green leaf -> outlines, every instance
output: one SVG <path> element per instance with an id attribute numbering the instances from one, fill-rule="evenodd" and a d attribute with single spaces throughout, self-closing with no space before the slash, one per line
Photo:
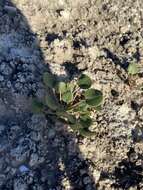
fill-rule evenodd
<path id="1" fill-rule="evenodd" d="M 54 75 L 48 72 L 45 72 L 43 75 L 43 81 L 46 86 L 50 88 L 54 88 L 56 84 L 56 79 Z"/>
<path id="2" fill-rule="evenodd" d="M 72 115 L 68 114 L 67 113 L 67 118 L 70 124 L 75 124 L 76 122 L 76 117 Z"/>
<path id="3" fill-rule="evenodd" d="M 80 101 L 80 102 L 77 106 L 76 108 L 75 106 L 75 110 L 80 112 L 84 112 L 87 111 L 88 107 L 89 109 L 89 105 L 85 102 L 87 101 L 84 100 Z"/>
<path id="4" fill-rule="evenodd" d="M 101 105 L 100 105 L 96 107 L 95 108 L 96 111 L 101 111 Z"/>
<path id="5" fill-rule="evenodd" d="M 79 78 L 77 83 L 81 89 L 87 89 L 91 87 L 92 81 L 91 80 L 87 75 L 83 74 L 79 77 Z"/>
<path id="6" fill-rule="evenodd" d="M 68 83 L 60 82 L 58 88 L 59 93 L 61 94 L 61 98 L 64 102 L 68 104 L 69 103 L 73 100 L 73 93 L 74 85 L 70 83 Z"/>
<path id="7" fill-rule="evenodd" d="M 58 92 L 62 94 L 65 92 L 66 92 L 67 87 L 65 82 L 59 82 L 58 87 Z"/>
<path id="8" fill-rule="evenodd" d="M 64 111 L 60 110 L 62 111 L 56 111 L 56 115 L 60 118 L 64 120 L 66 123 L 70 125 L 71 124 L 75 124 L 76 122 L 76 117 L 72 115 L 67 113 L 65 109 Z"/>
<path id="9" fill-rule="evenodd" d="M 72 102 L 73 98 L 73 95 L 71 91 L 69 91 L 65 92 L 62 96 L 62 99 L 65 103 L 70 104 L 68 103 Z"/>
<path id="10" fill-rule="evenodd" d="M 92 124 L 93 123 L 92 120 L 89 115 L 82 115 L 80 118 L 80 122 L 84 129 L 85 128 L 89 128 Z"/>
<path id="11" fill-rule="evenodd" d="M 68 83 L 68 85 L 71 91 L 73 92 L 74 91 L 76 86 L 74 82 L 70 82 L 72 83 Z"/>
<path id="12" fill-rule="evenodd" d="M 138 65 L 135 63 L 130 63 L 128 67 L 128 74 L 134 75 L 138 73 L 139 71 Z"/>
<path id="13" fill-rule="evenodd" d="M 45 98 L 45 102 L 48 107 L 53 110 L 59 110 L 60 109 L 60 105 L 55 96 L 53 92 L 49 90 Z"/>
<path id="14" fill-rule="evenodd" d="M 44 111 L 44 107 L 43 103 L 39 102 L 36 98 L 33 98 L 32 101 L 32 109 L 33 113 L 42 113 Z"/>
<path id="15" fill-rule="evenodd" d="M 66 83 L 66 90 L 69 91 L 73 92 L 74 89 L 74 85 L 71 83 Z"/>
<path id="16" fill-rule="evenodd" d="M 89 121 L 89 123 L 88 122 L 85 128 L 84 126 L 86 125 L 83 126 L 81 122 L 82 121 L 77 121 L 76 124 L 70 124 L 70 128 L 71 127 L 73 131 L 78 132 L 79 132 L 79 134 L 85 137 L 90 137 L 96 134 L 95 133 L 95 132 L 90 131 L 88 128 L 89 124 L 92 121 Z M 87 121 L 87 120 L 88 119 L 84 120 Z"/>
<path id="17" fill-rule="evenodd" d="M 79 130 L 79 134 L 85 137 L 91 137 L 95 135 L 95 132 L 93 132 L 87 129 L 87 128 L 83 128 Z"/>
<path id="18" fill-rule="evenodd" d="M 97 107 L 100 105 L 101 105 L 101 104 L 103 100 L 103 96 L 101 91 L 94 89 L 87 89 L 89 90 L 85 91 L 84 95 L 87 103 L 89 105 Z"/>

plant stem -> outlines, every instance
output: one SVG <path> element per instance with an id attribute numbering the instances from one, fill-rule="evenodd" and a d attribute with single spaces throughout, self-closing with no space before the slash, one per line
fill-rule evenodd
<path id="1" fill-rule="evenodd" d="M 75 93 L 73 101 L 73 103 L 76 98 L 78 94 L 79 89 L 80 90 L 79 86 L 73 93 L 74 95 Z"/>
<path id="2" fill-rule="evenodd" d="M 69 107 L 68 111 L 73 110 L 73 108 L 74 108 L 79 104 L 81 103 L 79 102 L 78 102 L 75 104 L 70 107 Z"/>

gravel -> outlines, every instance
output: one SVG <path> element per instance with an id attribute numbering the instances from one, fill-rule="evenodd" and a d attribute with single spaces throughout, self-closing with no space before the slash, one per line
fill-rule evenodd
<path id="1" fill-rule="evenodd" d="M 143 24 L 143 5 L 141 0 L 122 0 L 118 1 L 112 0 L 81 0 L 74 0 L 76 1 L 64 0 L 57 1 L 53 0 L 34 0 L 30 1 L 26 0 L 12 0 L 0 0 L 0 7 L 0 119 L 0 190 L 81 190 L 106 190 L 127 189 L 132 190 L 143 189 L 143 157 L 142 159 L 143 149 L 142 145 L 143 137 L 143 122 L 142 118 L 143 114 L 143 94 L 140 88 L 143 84 L 143 76 L 141 71 L 139 75 L 133 76 L 129 76 L 127 72 L 127 68 L 130 62 L 136 62 L 142 69 L 143 63 L 143 32 L 142 28 Z M 71 79 L 78 76 L 82 72 L 87 74 L 94 80 L 93 87 L 103 91 L 104 97 L 104 103 L 101 111 L 95 114 L 96 123 L 92 128 L 96 133 L 94 137 L 90 138 L 85 138 L 73 133 L 69 127 L 57 121 L 53 121 L 51 117 L 45 118 L 45 116 L 31 113 L 31 100 L 34 95 L 40 99 L 44 98 L 45 90 L 42 83 L 42 74 L 45 70 L 49 70 L 60 78 L 64 78 Z"/>

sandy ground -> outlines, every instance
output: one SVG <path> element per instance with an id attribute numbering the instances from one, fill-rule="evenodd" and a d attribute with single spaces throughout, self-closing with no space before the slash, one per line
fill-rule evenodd
<path id="1" fill-rule="evenodd" d="M 136 62 L 141 68 L 143 65 L 143 5 L 142 0 L 73 0 L 10 0 L 12 1 L 2 0 L 0 2 L 0 190 L 117 190 L 143 190 L 143 91 L 140 89 L 143 85 L 143 74 L 141 70 L 137 76 L 128 76 L 127 69 L 129 63 Z M 42 115 L 33 114 L 31 110 L 31 97 L 36 96 L 42 98 L 45 93 L 42 82 L 42 74 L 45 70 L 49 70 L 60 78 L 66 78 L 70 80 L 82 73 L 88 74 L 94 81 L 93 87 L 103 91 L 104 97 L 104 103 L 101 111 L 95 115 L 96 124 L 92 127 L 96 134 L 93 138 L 84 138 L 77 134 L 74 134 L 69 128 L 58 121 L 53 121 L 52 118 L 47 119 Z"/>

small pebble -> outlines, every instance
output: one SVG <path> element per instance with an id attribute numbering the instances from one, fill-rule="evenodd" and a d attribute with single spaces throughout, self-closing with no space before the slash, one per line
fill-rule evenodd
<path id="1" fill-rule="evenodd" d="M 30 171 L 29 170 L 29 168 L 27 166 L 23 165 L 22 164 L 19 168 L 19 169 L 21 173 L 26 172 Z"/>

